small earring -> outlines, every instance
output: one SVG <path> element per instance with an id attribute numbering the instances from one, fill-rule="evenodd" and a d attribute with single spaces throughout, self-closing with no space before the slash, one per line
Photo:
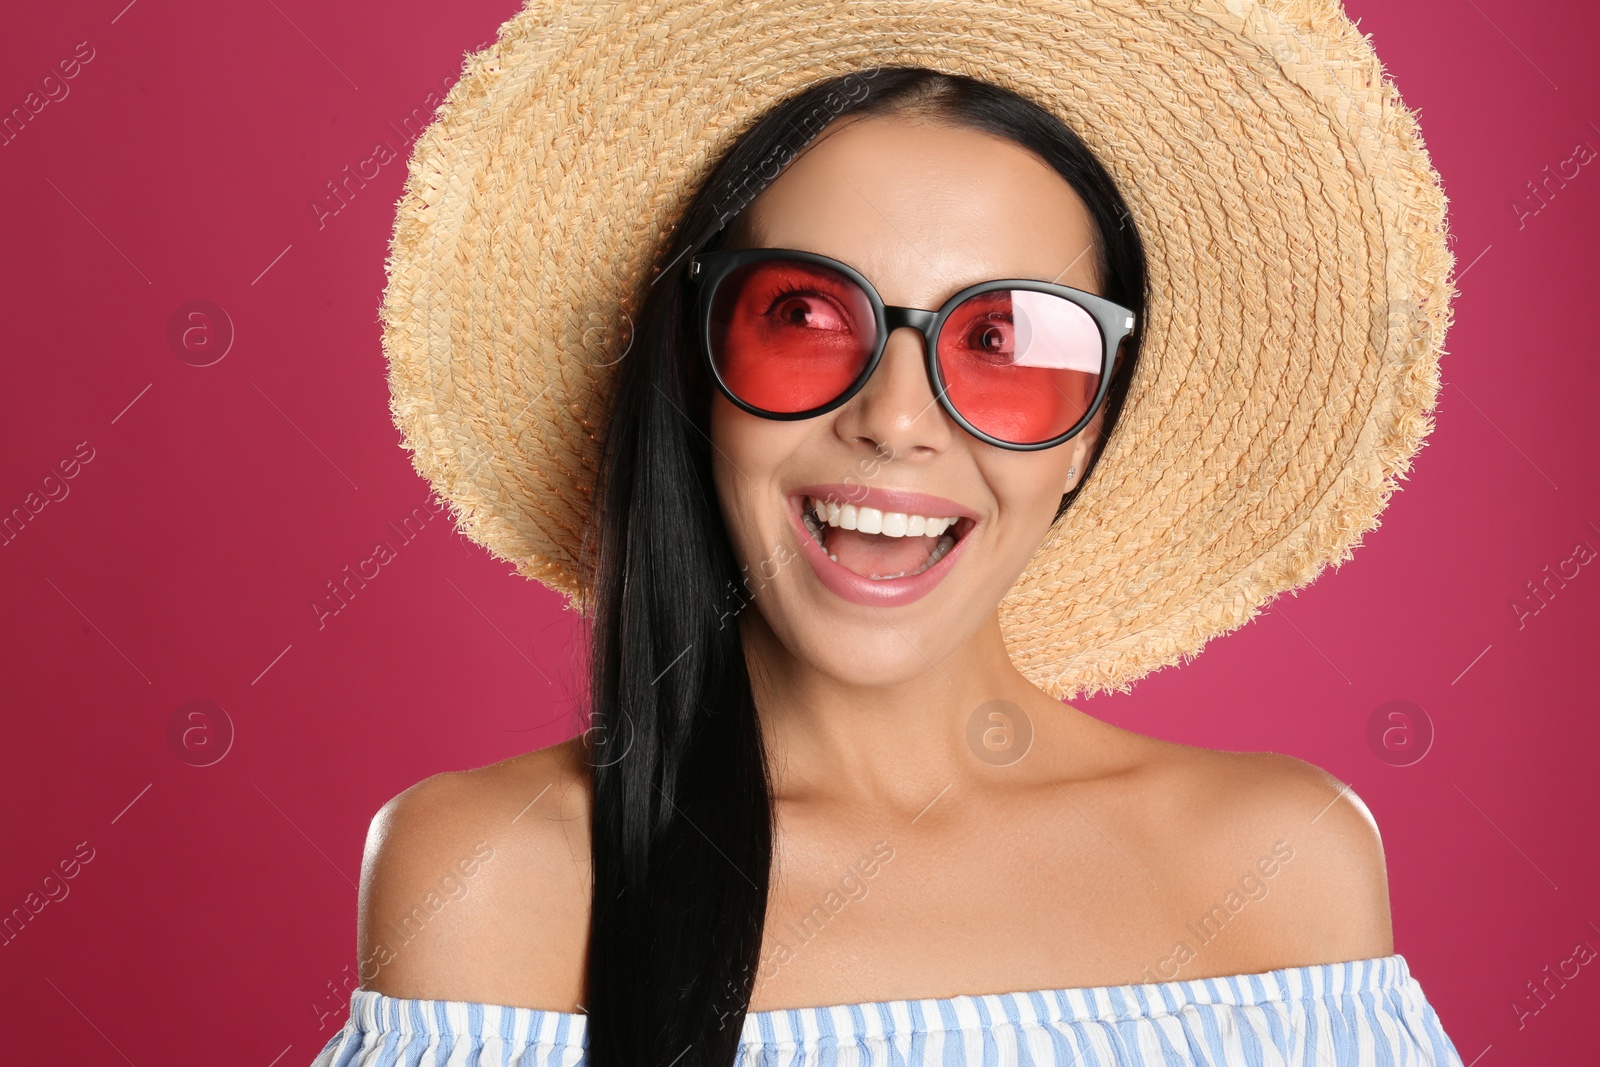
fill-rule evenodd
<path id="1" fill-rule="evenodd" d="M 1067 474 L 1067 478 L 1069 481 L 1076 477 L 1077 472 L 1077 468 L 1074 466 L 1069 468 Z"/>

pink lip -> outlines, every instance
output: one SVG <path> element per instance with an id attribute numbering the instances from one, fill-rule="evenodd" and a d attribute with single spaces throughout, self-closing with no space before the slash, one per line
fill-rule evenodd
<path id="1" fill-rule="evenodd" d="M 895 579 L 874 580 L 857 574 L 834 561 L 813 538 L 802 516 L 803 496 L 825 501 L 831 498 L 839 502 L 941 518 L 958 516 L 965 520 L 978 518 L 971 510 L 939 497 L 894 490 L 865 490 L 859 486 L 832 485 L 804 487 L 793 492 L 789 498 L 789 514 L 801 546 L 801 551 L 824 586 L 844 600 L 861 605 L 880 607 L 900 606 L 916 602 L 927 595 L 950 573 L 968 542 L 972 524 L 962 521 L 968 528 L 939 562 L 920 573 Z M 854 489 L 855 496 L 843 495 L 846 489 Z"/>
<path id="2" fill-rule="evenodd" d="M 820 501 L 833 501 L 842 505 L 848 503 L 858 507 L 870 507 L 886 512 L 899 512 L 937 518 L 963 517 L 976 520 L 980 517 L 975 511 L 949 499 L 917 492 L 869 487 L 859 484 L 832 483 L 797 487 L 790 491 L 792 495 L 806 495 Z"/>

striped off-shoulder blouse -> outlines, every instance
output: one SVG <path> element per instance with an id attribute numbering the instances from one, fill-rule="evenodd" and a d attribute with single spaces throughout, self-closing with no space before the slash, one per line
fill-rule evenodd
<path id="1" fill-rule="evenodd" d="M 1461 1067 L 1461 1059 L 1402 956 L 1394 956 L 1283 969 L 1257 974 L 1139 984 L 812 1007 L 749 1013 L 744 1020 L 738 1067 L 956 1067 L 1180 1067 Z M 584 1062 L 585 1015 L 456 1001 L 393 998 L 367 989 L 352 993 L 349 1019 L 320 1052 L 311 1067 L 574 1067 Z"/>

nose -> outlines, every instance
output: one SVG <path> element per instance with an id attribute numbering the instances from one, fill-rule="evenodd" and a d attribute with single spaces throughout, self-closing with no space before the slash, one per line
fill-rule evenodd
<path id="1" fill-rule="evenodd" d="M 952 431 L 956 429 L 937 402 L 926 367 L 925 342 L 920 331 L 903 322 L 891 322 L 889 336 L 880 362 L 862 389 L 841 408 L 834 422 L 835 431 L 848 445 L 863 441 L 895 456 L 934 455 L 949 447 Z"/>

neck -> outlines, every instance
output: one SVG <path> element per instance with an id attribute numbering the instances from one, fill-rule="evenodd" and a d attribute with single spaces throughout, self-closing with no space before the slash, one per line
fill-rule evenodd
<path id="1" fill-rule="evenodd" d="M 905 677 L 884 679 L 881 666 L 863 662 L 857 678 L 826 672 L 790 653 L 755 610 L 746 613 L 742 633 L 764 740 L 773 769 L 775 798 L 779 801 L 824 801 L 917 814 L 948 786 L 964 793 L 996 786 L 1010 787 L 1064 769 L 1058 755 L 1092 744 L 1093 720 L 1035 687 L 1009 660 L 996 614 L 970 639 L 937 663 L 924 660 Z"/>

